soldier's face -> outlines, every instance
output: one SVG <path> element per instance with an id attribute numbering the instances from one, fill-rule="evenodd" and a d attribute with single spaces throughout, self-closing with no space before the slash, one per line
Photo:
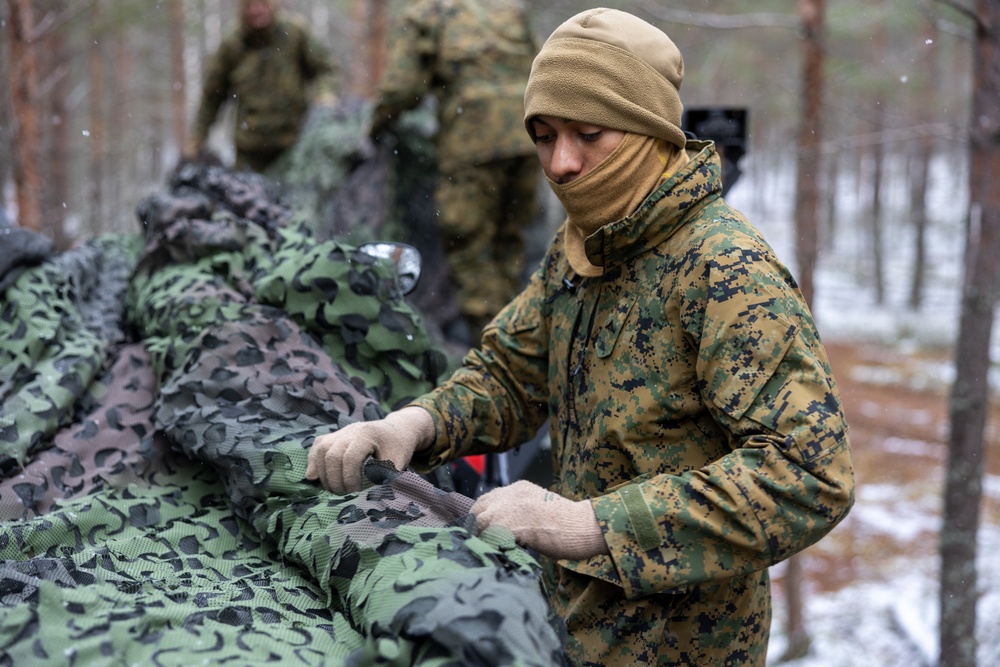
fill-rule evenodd
<path id="1" fill-rule="evenodd" d="M 263 0 L 248 0 L 244 2 L 243 11 L 243 19 L 244 23 L 249 29 L 256 30 L 261 30 L 270 26 L 273 20 L 273 12 L 270 2 Z"/>
<path id="2" fill-rule="evenodd" d="M 566 184 L 584 175 L 600 163 L 616 149 L 625 136 L 625 132 L 587 123 L 542 115 L 534 117 L 531 122 L 535 136 L 536 150 L 543 170 L 547 177 L 559 184 Z"/>

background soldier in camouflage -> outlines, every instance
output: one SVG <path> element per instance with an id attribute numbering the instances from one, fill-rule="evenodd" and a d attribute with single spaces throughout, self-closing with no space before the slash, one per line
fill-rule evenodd
<path id="1" fill-rule="evenodd" d="M 389 61 L 372 119 L 372 136 L 377 138 L 403 111 L 416 107 L 428 94 L 436 97 L 439 126 L 435 143 L 440 177 L 435 196 L 439 217 L 438 224 L 453 280 L 458 290 L 459 309 L 475 345 L 482 327 L 521 289 L 524 266 L 523 232 L 535 219 L 538 166 L 532 143 L 522 130 L 524 87 L 536 49 L 521 0 L 420 0 L 409 3 L 391 43 Z"/>
<path id="2" fill-rule="evenodd" d="M 211 58 L 204 73 L 201 98 L 185 157 L 194 158 L 203 148 L 219 110 L 226 101 L 235 98 L 236 114 L 234 135 L 236 168 L 263 171 L 297 140 L 312 99 L 324 106 L 334 106 L 336 65 L 325 46 L 311 34 L 301 17 L 278 14 L 278 0 L 241 0 L 241 25 L 226 38 Z"/>
<path id="3" fill-rule="evenodd" d="M 459 369 L 437 389 L 379 421 L 354 425 L 316 439 L 306 473 L 332 489 L 357 488 L 360 463 L 368 454 L 424 469 L 463 455 L 511 449 L 527 439 L 548 418 L 556 483 L 550 491 L 523 480 L 483 495 L 472 507 L 480 529 L 506 525 L 519 543 L 547 557 L 549 601 L 568 624 L 568 652 L 577 665 L 764 665 L 771 614 L 768 568 L 822 538 L 846 515 L 853 502 L 854 481 L 847 423 L 816 325 L 794 280 L 758 231 L 721 198 L 720 160 L 712 142 L 688 141 L 680 129 L 683 58 L 674 43 L 656 27 L 621 11 L 595 8 L 569 19 L 551 35 L 534 62 L 525 97 L 525 122 L 551 185 L 569 216 L 526 289 L 501 311 Z"/>

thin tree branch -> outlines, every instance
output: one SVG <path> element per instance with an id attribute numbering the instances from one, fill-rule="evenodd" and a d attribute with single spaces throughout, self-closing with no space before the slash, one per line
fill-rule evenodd
<path id="1" fill-rule="evenodd" d="M 773 13 L 757 13 L 725 15 L 682 10 L 666 9 L 659 3 L 648 1 L 643 1 L 635 4 L 646 13 L 658 20 L 680 24 L 715 29 L 726 30 L 748 28 L 771 27 L 796 30 L 800 28 L 800 22 L 797 17 L 791 14 Z"/>
<path id="2" fill-rule="evenodd" d="M 928 123 L 907 127 L 883 130 L 876 132 L 846 136 L 833 140 L 824 141 L 817 145 L 816 149 L 817 153 L 826 155 L 833 154 L 846 150 L 856 150 L 863 147 L 879 144 L 884 145 L 909 141 L 923 137 L 929 137 L 945 139 L 952 139 L 961 138 L 964 134 L 961 127 L 948 123 Z"/>
<path id="3" fill-rule="evenodd" d="M 58 29 L 79 15 L 93 7 L 93 0 L 89 0 L 85 2 L 75 3 L 59 12 L 47 12 L 44 16 L 32 29 L 29 35 L 26 36 L 26 41 L 33 43 L 46 37 L 49 33 Z"/>

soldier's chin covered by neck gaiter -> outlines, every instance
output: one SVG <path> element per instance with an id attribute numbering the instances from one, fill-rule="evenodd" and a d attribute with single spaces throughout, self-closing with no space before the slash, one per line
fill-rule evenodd
<path id="1" fill-rule="evenodd" d="M 618 147 L 603 161 L 583 176 L 563 185 L 548 179 L 550 186 L 561 202 L 567 214 L 565 241 L 565 251 L 571 267 L 581 276 L 590 277 L 602 275 L 603 267 L 593 263 L 586 255 L 583 241 L 602 227 L 627 217 L 663 182 L 687 161 L 686 153 L 663 139 L 626 133 Z"/>

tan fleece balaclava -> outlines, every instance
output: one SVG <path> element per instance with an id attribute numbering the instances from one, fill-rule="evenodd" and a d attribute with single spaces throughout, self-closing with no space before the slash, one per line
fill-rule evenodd
<path id="1" fill-rule="evenodd" d="M 656 27 L 628 13 L 614 9 L 596 8 L 578 14 L 560 25 L 545 42 L 533 62 L 526 88 L 524 121 L 528 132 L 533 136 L 530 119 L 539 114 L 587 122 L 610 128 L 664 139 L 683 149 L 687 140 L 681 127 L 683 109 L 678 92 L 684 77 L 684 65 L 680 51 L 669 37 Z"/>
<path id="2" fill-rule="evenodd" d="M 605 225 L 630 215 L 654 189 L 687 162 L 685 135 L 680 128 L 683 109 L 678 93 L 685 69 L 679 49 L 665 33 L 643 20 L 620 10 L 598 8 L 579 13 L 559 26 L 548 38 L 533 63 L 525 94 L 525 126 L 534 140 L 531 118 L 542 115 L 584 122 L 627 132 L 617 149 L 587 174 L 565 185 L 548 181 L 567 211 L 566 254 L 573 269 L 582 276 L 600 276 L 604 270 L 587 257 L 584 240 Z"/>
<path id="3" fill-rule="evenodd" d="M 560 184 L 549 179 L 550 186 L 562 203 L 567 214 L 567 220 L 564 246 L 570 266 L 581 276 L 593 277 L 603 275 L 603 267 L 593 263 L 586 253 L 585 240 L 607 224 L 623 219 L 635 211 L 651 192 L 675 173 L 688 159 L 684 151 L 660 138 L 627 133 L 621 143 L 609 156 L 587 174 L 566 184 Z"/>

